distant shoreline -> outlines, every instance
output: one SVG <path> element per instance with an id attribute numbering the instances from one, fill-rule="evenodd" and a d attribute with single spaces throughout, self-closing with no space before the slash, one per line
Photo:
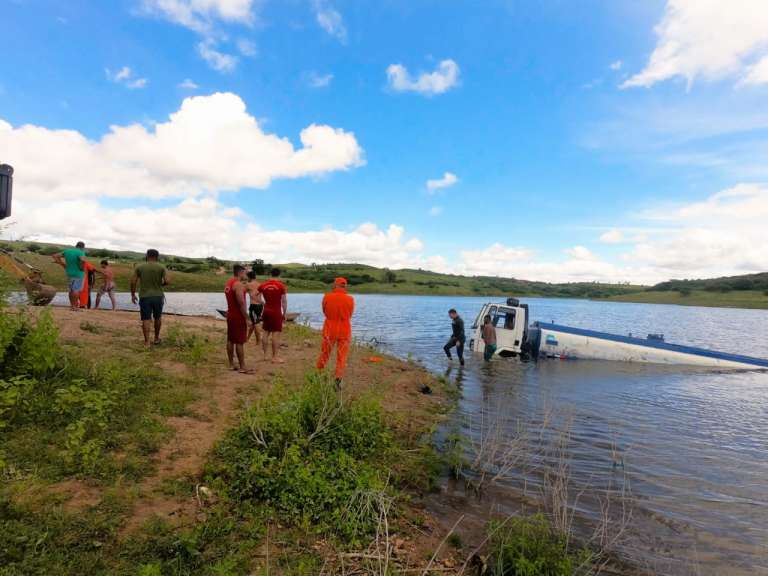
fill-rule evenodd
<path id="1" fill-rule="evenodd" d="M 704 291 L 694 291 L 687 295 L 676 291 L 647 291 L 614 296 L 595 300 L 600 301 L 690 306 L 721 308 L 755 309 L 757 310 L 768 309 L 768 296 L 759 291 L 732 291 L 723 293 Z"/>

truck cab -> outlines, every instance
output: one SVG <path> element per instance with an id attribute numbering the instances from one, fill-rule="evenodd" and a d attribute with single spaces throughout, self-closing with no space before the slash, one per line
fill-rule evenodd
<path id="1" fill-rule="evenodd" d="M 497 341 L 497 347 L 496 354 L 502 356 L 518 356 L 525 350 L 528 333 L 528 305 L 519 303 L 516 298 L 508 298 L 505 303 L 488 303 L 483 305 L 472 326 L 472 335 L 470 339 L 470 350 L 482 354 L 485 349 L 485 344 L 482 338 L 482 328 L 485 316 L 489 314 L 492 323 L 496 329 Z"/>

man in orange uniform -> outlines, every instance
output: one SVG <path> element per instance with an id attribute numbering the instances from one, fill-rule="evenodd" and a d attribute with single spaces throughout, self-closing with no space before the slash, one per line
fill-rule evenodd
<path id="1" fill-rule="evenodd" d="M 337 357 L 335 371 L 336 385 L 340 388 L 346 366 L 348 354 L 351 342 L 351 320 L 354 310 L 354 299 L 346 291 L 347 282 L 346 278 L 336 278 L 333 290 L 325 295 L 322 302 L 322 306 L 325 317 L 323 332 L 322 350 L 317 362 L 317 367 L 320 371 L 326 366 L 335 344 L 337 351 Z"/>

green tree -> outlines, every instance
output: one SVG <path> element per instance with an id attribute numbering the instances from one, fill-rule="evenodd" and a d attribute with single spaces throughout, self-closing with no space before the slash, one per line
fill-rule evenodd
<path id="1" fill-rule="evenodd" d="M 266 266 L 263 259 L 255 259 L 251 264 L 251 269 L 254 274 L 258 275 L 262 275 L 266 274 Z"/>

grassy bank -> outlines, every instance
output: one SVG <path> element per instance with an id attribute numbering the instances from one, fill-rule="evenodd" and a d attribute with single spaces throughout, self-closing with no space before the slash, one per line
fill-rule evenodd
<path id="1" fill-rule="evenodd" d="M 336 562 L 347 553 L 350 566 L 367 564 L 363 557 L 385 520 L 390 539 L 398 538 L 400 556 L 392 566 L 421 562 L 432 543 L 415 537 L 430 521 L 411 500 L 430 488 L 438 468 L 428 433 L 449 407 L 442 385 L 418 367 L 390 359 L 367 363 L 373 351 L 356 347 L 351 356 L 348 389 L 340 399 L 331 383 L 308 369 L 319 350 L 317 333 L 302 326 L 292 326 L 286 334 L 286 366 L 258 363 L 256 376 L 227 371 L 223 360 L 223 323 L 201 317 L 167 320 L 165 344 L 149 351 L 142 348 L 134 315 L 94 312 L 75 314 L 61 310 L 0 310 L 0 349 L 2 356 L 0 379 L 0 574 L 248 574 L 257 573 L 318 574 L 323 563 Z M 427 383 L 435 393 L 423 396 L 418 389 Z M 391 394 L 384 409 L 380 399 Z"/>
<path id="2" fill-rule="evenodd" d="M 693 306 L 737 308 L 758 309 L 768 309 L 768 296 L 764 291 L 744 290 L 721 292 L 716 292 L 702 290 L 680 291 L 646 291 L 613 296 L 605 299 L 610 301 L 658 304 L 669 304 Z"/>

